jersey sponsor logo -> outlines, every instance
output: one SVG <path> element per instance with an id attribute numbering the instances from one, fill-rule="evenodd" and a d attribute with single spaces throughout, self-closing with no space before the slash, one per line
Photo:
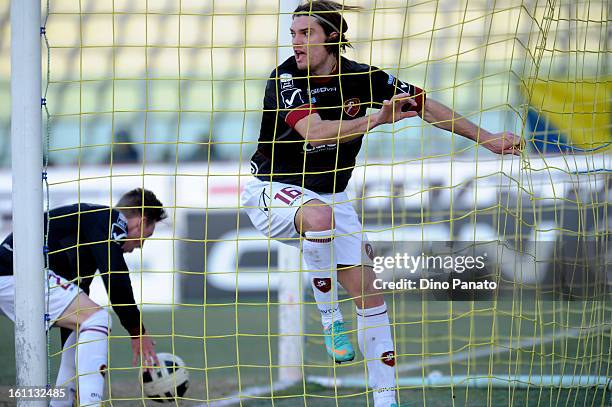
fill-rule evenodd
<path id="1" fill-rule="evenodd" d="M 313 278 L 313 285 L 320 291 L 324 293 L 326 293 L 330 291 L 332 287 L 331 282 L 331 278 Z"/>
<path id="2" fill-rule="evenodd" d="M 318 87 L 320 88 L 315 88 L 310 90 L 311 95 L 315 95 L 320 93 L 331 92 L 335 92 L 337 91 L 337 87 Z"/>
<path id="3" fill-rule="evenodd" d="M 120 213 L 116 222 L 113 223 L 111 227 L 111 236 L 112 240 L 119 244 L 121 240 L 127 238 L 127 220 L 124 215 Z"/>
<path id="4" fill-rule="evenodd" d="M 299 106 L 305 104 L 301 93 L 301 89 L 294 88 L 292 89 L 288 89 L 281 91 L 281 95 L 285 108 L 289 108 L 293 106 Z"/>
<path id="5" fill-rule="evenodd" d="M 352 98 L 344 102 L 344 112 L 351 117 L 355 117 L 359 112 L 361 107 L 360 104 L 360 99 L 358 98 Z"/>
<path id="6" fill-rule="evenodd" d="M 279 76 L 280 85 L 281 89 L 289 89 L 294 87 L 292 76 L 290 73 L 284 73 Z"/>
<path id="7" fill-rule="evenodd" d="M 395 80 L 395 77 L 393 75 L 389 74 L 388 75 L 388 85 L 392 85 L 394 80 Z"/>
<path id="8" fill-rule="evenodd" d="M 381 361 L 385 364 L 391 367 L 395 366 L 395 356 L 394 351 L 388 351 L 381 354 Z"/>
<path id="9" fill-rule="evenodd" d="M 303 148 L 306 153 L 310 153 L 317 152 L 334 150 L 336 148 L 336 144 L 325 144 L 316 146 L 310 145 L 312 144 L 305 142 Z"/>

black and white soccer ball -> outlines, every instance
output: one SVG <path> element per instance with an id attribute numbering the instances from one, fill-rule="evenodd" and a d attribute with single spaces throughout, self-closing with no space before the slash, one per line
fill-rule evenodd
<path id="1" fill-rule="evenodd" d="M 142 375 L 143 389 L 146 396 L 157 402 L 163 403 L 166 402 L 174 402 L 176 397 L 182 397 L 186 392 L 189 385 L 189 376 L 182 359 L 175 355 L 168 353 L 158 353 L 157 357 L 161 366 L 152 369 L 152 372 L 146 370 L 142 370 Z"/>

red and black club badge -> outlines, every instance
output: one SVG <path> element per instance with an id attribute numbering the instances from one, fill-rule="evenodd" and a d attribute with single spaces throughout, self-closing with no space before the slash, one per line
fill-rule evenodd
<path id="1" fill-rule="evenodd" d="M 354 117 L 359 113 L 360 109 L 360 99 L 358 98 L 352 98 L 350 99 L 345 101 L 343 107 L 346 114 L 351 117 Z"/>

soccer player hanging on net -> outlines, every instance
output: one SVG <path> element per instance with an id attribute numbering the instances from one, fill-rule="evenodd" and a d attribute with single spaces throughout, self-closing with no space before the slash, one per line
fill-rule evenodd
<path id="1" fill-rule="evenodd" d="M 291 30 L 294 55 L 273 70 L 265 91 L 264 108 L 258 147 L 252 158 L 251 169 L 255 177 L 246 185 L 241 201 L 255 227 L 268 237 L 301 248 L 311 279 L 315 299 L 321 314 L 327 352 L 337 363 L 354 359 L 354 351 L 344 331 L 342 316 L 337 303 L 336 277 L 357 305 L 359 347 L 367 362 L 369 383 L 372 388 L 376 407 L 396 405 L 396 390 L 394 348 L 386 305 L 382 294 L 374 289 L 372 283 L 375 277 L 371 264 L 363 264 L 362 253 L 369 246 L 360 221 L 345 192 L 365 133 L 377 126 L 417 115 L 436 126 L 476 141 L 495 153 L 520 154 L 520 137 L 508 132 L 492 134 L 480 128 L 443 105 L 427 98 L 424 91 L 374 67 L 352 61 L 339 56 L 349 44 L 345 36 L 348 26 L 341 12 L 359 9 L 329 1 L 312 1 L 299 6 L 294 12 Z M 377 112 L 366 115 L 366 108 L 378 108 Z"/>
<path id="2" fill-rule="evenodd" d="M 73 405 L 77 388 L 72 378 L 77 377 L 79 405 L 100 406 L 103 398 L 105 377 L 108 361 L 108 337 L 111 330 L 111 318 L 108 312 L 101 308 L 88 297 L 90 283 L 98 269 L 110 297 L 110 301 L 122 324 L 132 337 L 133 365 L 137 363 L 141 354 L 144 367 L 158 364 L 152 339 L 145 335 L 139 310 L 135 303 L 127 266 L 123 255 L 143 246 L 144 240 L 153 234 L 156 223 L 167 217 L 161 203 L 151 191 L 138 188 L 123 195 L 115 209 L 99 205 L 80 203 L 55 208 L 45 215 L 45 231 L 47 231 L 47 217 L 50 216 L 48 231 L 49 266 L 48 279 L 49 285 L 45 285 L 48 314 L 48 327 L 57 326 L 70 330 L 64 344 L 56 385 L 68 387 L 68 400 L 51 400 L 51 407 L 69 407 Z M 11 233 L 0 246 L 0 310 L 13 320 L 15 315 L 14 309 L 13 242 Z"/>

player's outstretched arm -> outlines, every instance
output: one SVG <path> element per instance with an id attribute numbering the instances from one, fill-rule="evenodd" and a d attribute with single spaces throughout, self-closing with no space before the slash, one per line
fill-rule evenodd
<path id="1" fill-rule="evenodd" d="M 417 104 L 409 93 L 401 93 L 394 96 L 389 100 L 384 100 L 380 110 L 371 116 L 375 116 L 377 124 L 390 124 L 403 119 L 417 116 L 419 113 L 413 110 L 417 105 Z"/>
<path id="2" fill-rule="evenodd" d="M 484 129 L 479 127 L 467 119 L 446 106 L 431 99 L 427 99 L 424 106 L 423 119 L 437 127 L 460 135 L 476 142 L 493 152 L 499 154 L 512 154 L 519 155 L 522 148 L 521 137 L 509 132 L 491 133 Z"/>
<path id="3" fill-rule="evenodd" d="M 409 94 L 404 93 L 396 95 L 390 100 L 385 100 L 381 109 L 375 113 L 351 120 L 323 120 L 318 113 L 314 113 L 307 116 L 298 121 L 295 125 L 295 129 L 299 134 L 313 146 L 346 142 L 359 137 L 368 131 L 382 124 L 391 123 L 410 117 L 416 116 L 418 112 L 408 110 L 416 106 L 416 102 L 411 98 Z"/>

